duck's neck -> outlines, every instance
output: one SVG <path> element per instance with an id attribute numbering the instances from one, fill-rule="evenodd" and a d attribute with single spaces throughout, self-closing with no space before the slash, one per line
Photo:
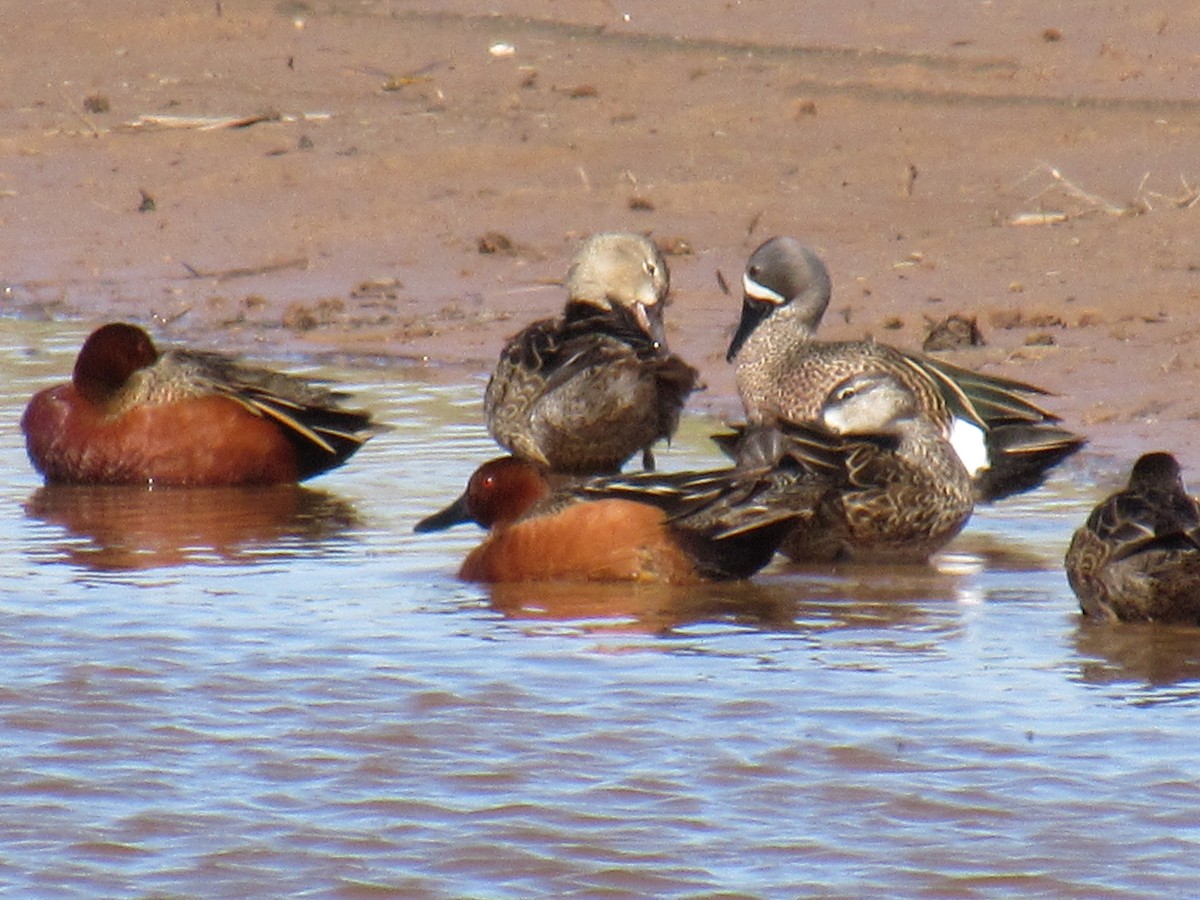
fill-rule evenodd
<path id="1" fill-rule="evenodd" d="M 735 378 L 748 418 L 753 422 L 771 421 L 775 416 L 762 406 L 762 398 L 773 394 L 771 386 L 789 366 L 791 361 L 812 338 L 812 333 L 800 323 L 790 321 L 785 308 L 776 310 L 764 318 L 744 337 L 731 361 L 735 368 Z"/>
<path id="2" fill-rule="evenodd" d="M 580 334 L 605 334 L 639 349 L 659 350 L 665 353 L 666 348 L 665 335 L 656 341 L 657 336 L 649 333 L 630 308 L 616 303 L 607 308 L 583 301 L 574 300 L 567 303 L 563 314 L 564 332 L 569 335 Z"/>
<path id="3" fill-rule="evenodd" d="M 784 306 L 773 311 L 759 322 L 757 326 L 745 339 L 737 356 L 739 360 L 753 360 L 786 357 L 791 355 L 795 350 L 812 341 L 815 335 L 814 329 L 791 306 Z"/>

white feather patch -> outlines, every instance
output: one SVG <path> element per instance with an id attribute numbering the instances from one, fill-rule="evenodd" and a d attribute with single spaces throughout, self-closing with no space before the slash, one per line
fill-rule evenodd
<path id="1" fill-rule="evenodd" d="M 748 274 L 743 273 L 743 287 L 745 295 L 757 300 L 768 302 L 777 305 L 783 305 L 787 302 L 787 298 L 751 279 Z"/>
<path id="2" fill-rule="evenodd" d="M 952 422 L 950 434 L 950 442 L 971 477 L 975 477 L 982 471 L 991 466 L 983 429 L 966 420 L 956 417 Z"/>

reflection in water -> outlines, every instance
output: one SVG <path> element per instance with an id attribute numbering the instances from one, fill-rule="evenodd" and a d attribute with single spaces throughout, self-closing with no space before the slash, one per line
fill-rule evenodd
<path id="1" fill-rule="evenodd" d="M 38 547 L 37 553 L 50 555 L 46 562 L 65 561 L 99 570 L 126 570 L 215 561 L 243 561 L 289 539 L 311 544 L 328 540 L 355 526 L 358 517 L 350 503 L 327 493 L 296 485 L 254 487 L 149 489 L 143 486 L 49 485 L 39 488 L 24 506 L 28 517 L 65 528 L 69 536 Z"/>
<path id="2" fill-rule="evenodd" d="M 1081 616 L 1074 637 L 1076 651 L 1080 656 L 1080 674 L 1084 681 L 1100 684 L 1134 681 L 1151 686 L 1163 686 L 1195 681 L 1200 693 L 1200 627 L 1143 623 L 1097 622 Z"/>
<path id="3" fill-rule="evenodd" d="M 683 586 L 649 583 L 548 582 L 495 584 L 489 587 L 492 608 L 510 618 L 555 621 L 593 621 L 593 627 L 600 630 L 660 634 L 690 623 L 704 621 L 729 620 L 775 630 L 792 629 L 795 602 L 785 593 L 748 582 Z"/>
<path id="4" fill-rule="evenodd" d="M 953 567 L 947 571 L 923 565 L 899 565 L 877 566 L 849 565 L 805 570 L 793 565 L 781 570 L 775 577 L 780 587 L 791 586 L 794 598 L 793 620 L 795 628 L 815 633 L 850 631 L 871 635 L 868 643 L 879 649 L 918 645 L 934 635 L 942 639 L 957 633 L 961 627 L 961 605 L 976 601 L 975 581 L 969 566 Z"/>
<path id="5" fill-rule="evenodd" d="M 662 635 L 685 625 L 703 622 L 732 622 L 771 631 L 817 632 L 847 629 L 886 629 L 897 626 L 928 627 L 932 618 L 939 618 L 938 630 L 944 630 L 943 617 L 930 615 L 930 600 L 945 600 L 952 619 L 955 604 L 972 600 L 971 577 L 917 565 L 880 567 L 858 566 L 806 570 L 793 565 L 747 581 L 680 586 L 645 583 L 524 583 L 491 585 L 487 590 L 493 609 L 512 619 L 590 623 L 588 629 Z"/>
<path id="6" fill-rule="evenodd" d="M 968 530 L 957 538 L 951 550 L 945 551 L 934 558 L 933 563 L 941 572 L 950 570 L 982 572 L 987 571 L 1043 571 L 1060 568 L 1060 561 L 1057 557 L 1047 560 L 1044 548 L 1026 544 L 1021 535 L 1009 532 L 998 534 Z"/>

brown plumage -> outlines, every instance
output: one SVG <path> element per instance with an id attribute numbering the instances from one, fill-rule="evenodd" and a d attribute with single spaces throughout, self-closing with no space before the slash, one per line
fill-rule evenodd
<path id="1" fill-rule="evenodd" d="M 1106 620 L 1177 622 L 1200 625 L 1200 508 L 1184 487 L 1178 463 L 1170 453 L 1158 452 L 1142 455 L 1133 466 L 1127 486 L 1099 503 L 1073 537 L 1065 558 L 1066 574 L 1085 615 Z"/>
<path id="2" fill-rule="evenodd" d="M 743 278 L 744 298 L 742 315 L 726 357 L 735 364 L 737 382 L 748 420 L 753 424 L 811 421 L 817 417 L 822 403 L 836 384 L 861 373 L 886 372 L 903 381 L 917 397 L 924 413 L 947 430 L 975 481 L 979 499 L 991 500 L 1039 485 L 1049 468 L 1081 448 L 1084 439 L 1054 424 L 1059 420 L 1030 399 L 1046 392 L 1024 382 L 976 373 L 921 354 L 908 353 L 875 341 L 819 341 L 814 336 L 831 298 L 831 281 L 823 262 L 812 250 L 791 237 L 775 237 L 762 244 L 749 258 Z"/>
<path id="3" fill-rule="evenodd" d="M 635 234 L 595 234 L 582 246 L 571 265 L 566 282 L 568 300 L 560 316 L 535 322 L 508 341 L 485 393 L 484 409 L 488 428 L 495 440 L 512 454 L 558 472 L 581 474 L 614 473 L 639 451 L 647 468 L 653 468 L 652 445 L 673 435 L 685 400 L 697 385 L 698 372 L 668 350 L 662 316 L 670 282 L 666 262 L 651 240 Z"/>
<path id="4" fill-rule="evenodd" d="M 734 441 L 739 465 L 750 468 L 794 463 L 799 472 L 783 490 L 792 507 L 803 513 L 780 549 L 795 561 L 923 562 L 959 532 L 973 512 L 974 494 L 969 476 L 947 438 L 945 428 L 922 410 L 920 398 L 905 382 L 890 373 L 857 374 L 835 386 L 819 411 L 818 425 L 794 425 L 781 422 L 766 426 L 752 426 Z"/>
<path id="5" fill-rule="evenodd" d="M 677 584 L 748 577 L 768 563 L 798 512 L 776 501 L 771 473 L 734 470 L 565 479 L 554 477 L 528 461 L 505 457 L 487 462 L 473 474 L 463 495 L 443 510 L 417 523 L 415 530 L 427 533 L 470 520 L 490 529 L 487 539 L 469 554 L 458 573 L 464 580 L 494 583 L 529 581 L 645 581 Z"/>
<path id="6" fill-rule="evenodd" d="M 122 322 L 97 328 L 84 343 L 76 362 L 71 382 L 39 392 L 31 399 L 21 420 L 30 460 L 49 482 L 202 485 L 262 484 L 301 481 L 342 464 L 380 429 L 368 412 L 342 407 L 344 396 L 301 378 L 242 363 L 223 354 L 177 348 L 159 351 L 143 329 Z"/>

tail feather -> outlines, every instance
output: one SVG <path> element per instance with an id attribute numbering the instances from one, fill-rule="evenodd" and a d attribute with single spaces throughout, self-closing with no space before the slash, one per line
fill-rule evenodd
<path id="1" fill-rule="evenodd" d="M 306 405 L 271 393 L 256 390 L 244 390 L 228 394 L 256 415 L 267 417 L 279 424 L 296 451 L 301 480 L 344 464 L 369 438 L 386 429 L 373 421 L 369 412 L 319 404 Z"/>
<path id="2" fill-rule="evenodd" d="M 751 576 L 767 565 L 786 536 L 790 533 L 797 516 L 783 514 L 757 519 L 730 531 L 694 531 L 683 528 L 673 528 L 674 537 L 692 560 L 698 572 L 705 578 L 717 580 L 739 579 Z"/>
<path id="3" fill-rule="evenodd" d="M 1065 429 L 1044 425 L 1008 424 L 987 431 L 986 438 L 991 465 L 976 480 L 976 491 L 981 501 L 990 502 L 1038 487 L 1045 481 L 1050 469 L 1080 450 L 1086 443 L 1085 439 Z"/>

